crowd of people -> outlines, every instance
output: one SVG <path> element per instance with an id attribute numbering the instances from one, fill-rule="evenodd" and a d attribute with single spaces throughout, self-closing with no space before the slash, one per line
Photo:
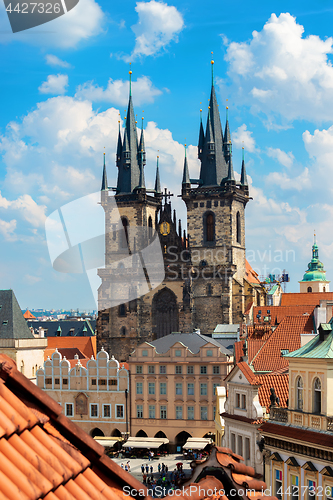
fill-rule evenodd
<path id="1" fill-rule="evenodd" d="M 143 464 L 141 466 L 142 477 L 142 481 L 146 486 L 152 490 L 154 496 L 155 488 L 158 495 L 156 496 L 160 496 L 161 488 L 166 494 L 171 490 L 176 489 L 181 481 L 185 479 L 185 474 L 183 470 L 183 464 L 181 463 L 176 464 L 176 468 L 170 472 L 168 466 L 163 463 L 158 463 L 156 473 L 153 465 Z"/>

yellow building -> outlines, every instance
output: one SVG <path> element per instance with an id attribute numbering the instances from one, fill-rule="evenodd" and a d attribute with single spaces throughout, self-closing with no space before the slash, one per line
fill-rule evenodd
<path id="1" fill-rule="evenodd" d="M 131 401 L 132 423 L 132 436 L 165 437 L 169 439 L 171 450 L 180 451 L 188 437 L 210 437 L 215 433 L 216 387 L 224 385 L 224 379 L 233 365 L 233 354 L 216 340 L 210 338 L 197 333 L 185 334 L 174 333 L 152 342 L 146 342 L 138 346 L 130 357 L 129 363 L 131 375 L 131 384 L 132 392 Z"/>
<path id="2" fill-rule="evenodd" d="M 264 438 L 265 470 L 266 482 L 272 489 L 272 494 L 283 500 L 311 499 L 328 500 L 333 498 L 333 401 L 332 397 L 333 387 L 333 333 L 331 324 L 320 324 L 318 335 L 298 350 L 286 355 L 289 361 L 289 403 L 288 408 L 275 407 L 271 408 L 270 420 L 262 426 L 261 433 Z"/>
<path id="3" fill-rule="evenodd" d="M 63 407 L 64 414 L 92 436 L 108 436 L 125 437 L 125 433 L 129 431 L 129 405 L 128 401 L 129 379 L 129 373 L 127 369 L 112 357 L 110 360 L 108 353 L 102 349 L 97 355 L 96 359 L 84 360 L 75 359 L 73 365 L 56 350 L 50 358 L 44 362 L 44 369 L 37 370 L 37 385 Z M 86 366 L 81 365 L 83 361 Z"/>

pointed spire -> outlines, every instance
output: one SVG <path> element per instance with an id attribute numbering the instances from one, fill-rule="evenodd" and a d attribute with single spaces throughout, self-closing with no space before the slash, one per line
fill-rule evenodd
<path id="1" fill-rule="evenodd" d="M 129 79 L 129 95 L 131 98 L 132 94 L 132 78 L 131 63 L 128 64 L 130 64 Z"/>
<path id="2" fill-rule="evenodd" d="M 176 226 L 176 211 L 174 208 L 173 213 L 173 221 L 175 228 Z"/>
<path id="3" fill-rule="evenodd" d="M 248 186 L 247 176 L 246 171 L 244 155 L 244 147 L 242 147 L 242 159 L 241 176 L 241 185 L 246 186 Z"/>
<path id="4" fill-rule="evenodd" d="M 232 159 L 231 155 L 230 154 L 228 169 L 228 174 L 227 181 L 235 181 L 234 172 L 233 168 Z"/>
<path id="5" fill-rule="evenodd" d="M 159 156 L 157 156 L 156 174 L 155 183 L 155 196 L 157 196 L 161 194 L 162 193 L 161 188 L 160 182 L 159 165 Z"/>
<path id="6" fill-rule="evenodd" d="M 145 146 L 144 135 L 144 131 L 143 127 L 144 117 L 142 117 L 142 121 L 141 130 L 140 140 L 139 147 L 138 146 L 139 153 L 142 152 L 144 153 L 144 159 L 143 157 L 144 163 L 145 165 L 146 163 L 146 157 Z"/>
<path id="7" fill-rule="evenodd" d="M 104 160 L 103 173 L 102 180 L 101 191 L 104 191 L 108 189 L 107 175 L 106 171 L 105 156 L 105 151 L 104 154 Z"/>
<path id="8" fill-rule="evenodd" d="M 208 114 L 206 130 L 206 144 L 214 144 L 214 138 L 211 120 L 210 105 L 208 108 Z M 209 147 L 208 149 L 210 149 Z M 213 151 L 213 148 L 212 149 Z"/>
<path id="9" fill-rule="evenodd" d="M 228 106 L 226 106 L 226 122 L 224 135 L 223 142 L 223 148 L 225 156 L 226 163 L 229 164 L 229 158 L 231 154 L 231 137 L 229 125 L 228 114 Z"/>
<path id="10" fill-rule="evenodd" d="M 116 155 L 116 164 L 118 168 L 119 166 L 121 161 L 122 151 L 122 143 L 121 134 L 120 123 L 120 119 L 118 122 L 119 125 L 118 136 L 117 150 Z M 120 113 L 119 116 L 120 118 Z"/>
<path id="11" fill-rule="evenodd" d="M 181 219 L 179 219 L 178 224 L 178 232 L 180 239 L 182 236 L 182 230 Z"/>
<path id="12" fill-rule="evenodd" d="M 187 149 L 186 143 L 185 145 L 185 155 L 184 162 L 183 177 L 182 184 L 189 185 L 190 185 L 190 181 L 188 165 L 186 149 Z"/>
<path id="13" fill-rule="evenodd" d="M 199 132 L 198 151 L 198 158 L 200 159 L 202 158 L 202 154 L 205 141 L 205 137 L 204 132 L 202 120 L 202 109 L 200 109 L 200 127 Z"/>
<path id="14" fill-rule="evenodd" d="M 214 86 L 214 61 L 212 58 L 211 62 L 212 78 L 212 86 Z M 213 52 L 211 52 L 212 56 L 213 58 Z"/>

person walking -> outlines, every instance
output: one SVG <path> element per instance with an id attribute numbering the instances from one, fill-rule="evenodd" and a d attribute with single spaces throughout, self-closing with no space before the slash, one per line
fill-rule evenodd
<path id="1" fill-rule="evenodd" d="M 158 463 L 158 471 L 160 474 L 161 470 L 161 465 L 162 464 Z"/>
<path id="2" fill-rule="evenodd" d="M 145 468 L 143 463 L 141 466 L 142 475 L 143 473 L 144 475 Z"/>
<path id="3" fill-rule="evenodd" d="M 149 472 L 149 467 L 147 463 L 145 468 L 146 470 L 146 474 L 150 473 Z"/>
<path id="4" fill-rule="evenodd" d="M 153 474 L 153 465 L 151 465 L 150 468 L 150 473 Z"/>

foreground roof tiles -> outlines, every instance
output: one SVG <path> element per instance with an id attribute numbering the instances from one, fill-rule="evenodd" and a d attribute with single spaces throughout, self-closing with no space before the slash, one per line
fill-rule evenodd
<path id="1" fill-rule="evenodd" d="M 273 374 L 269 373 L 271 374 L 267 374 L 256 376 L 260 383 L 258 392 L 260 405 L 268 409 L 271 403 L 270 398 L 270 389 L 273 388 L 275 389 L 276 396 L 279 397 L 281 407 L 287 407 L 287 401 L 289 397 L 288 393 L 289 391 L 289 377 L 288 373 L 277 374 Z"/>
<path id="2" fill-rule="evenodd" d="M 307 305 L 311 305 L 315 306 L 319 304 L 321 300 L 333 300 L 333 292 L 313 292 L 311 293 L 286 293 L 282 294 L 281 301 L 281 306 L 286 306 Z"/>
<path id="3" fill-rule="evenodd" d="M 296 305 L 290 304 L 292 305 L 280 306 L 257 306 L 253 308 L 253 320 L 256 325 L 260 324 L 265 325 L 276 325 L 280 324 L 284 317 L 289 316 L 301 316 L 305 314 L 312 315 L 316 304 L 312 304 Z"/>
<path id="4" fill-rule="evenodd" d="M 50 397 L 27 379 L 17 370 L 14 362 L 5 355 L 0 354 L 0 500 L 35 500 L 43 498 L 50 500 L 86 500 L 90 499 L 107 500 L 120 500 L 125 498 L 123 486 L 146 491 L 145 487 L 106 456 L 103 447 L 62 414 L 62 408 Z"/>

